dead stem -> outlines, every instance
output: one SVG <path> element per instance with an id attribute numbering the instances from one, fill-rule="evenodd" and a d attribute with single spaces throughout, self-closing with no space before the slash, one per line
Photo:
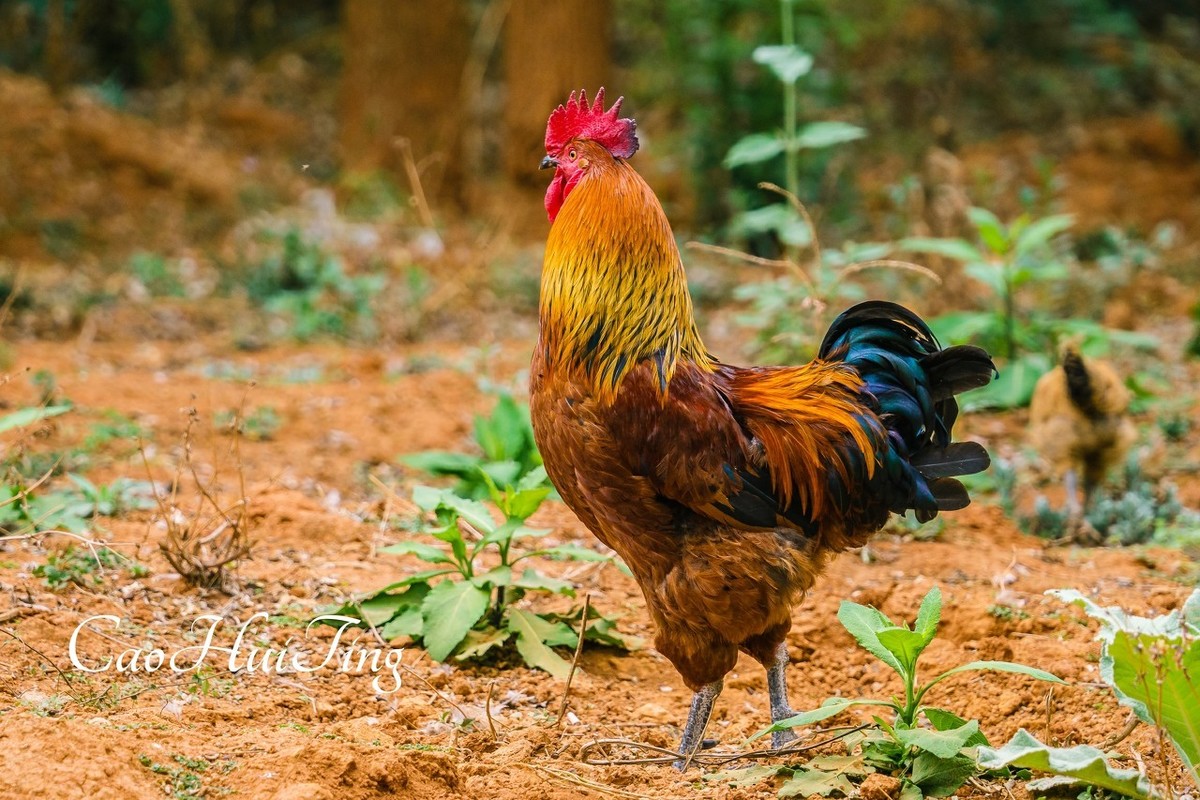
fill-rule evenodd
<path id="1" fill-rule="evenodd" d="M 588 617 L 590 609 L 590 592 L 584 598 L 580 629 L 578 636 L 577 644 L 568 674 L 564 691 L 555 725 L 560 727 L 565 716 L 572 683 L 582 651 L 588 624 Z"/>
<path id="2" fill-rule="evenodd" d="M 519 765 L 539 773 L 570 783 L 579 785 L 599 792 L 633 800 L 654 800 L 650 796 L 623 790 L 583 778 L 570 772 L 534 764 L 520 763 Z"/>

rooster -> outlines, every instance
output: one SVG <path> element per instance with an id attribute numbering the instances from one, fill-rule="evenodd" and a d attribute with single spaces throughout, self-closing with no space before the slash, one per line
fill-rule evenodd
<path id="1" fill-rule="evenodd" d="M 1123 462 L 1136 437 L 1136 429 L 1127 417 L 1131 394 L 1118 374 L 1108 362 L 1083 356 L 1076 341 L 1067 341 L 1061 349 L 1059 366 L 1042 376 L 1036 384 L 1030 407 L 1030 437 L 1038 452 L 1063 479 L 1068 517 L 1073 525 L 1081 525 L 1083 515 L 1110 468 Z M 1079 480 L 1082 476 L 1083 501 L 1079 497 Z"/>
<path id="2" fill-rule="evenodd" d="M 605 111 L 602 88 L 591 105 L 582 91 L 550 114 L 541 166 L 555 171 L 544 201 L 551 224 L 541 282 L 539 336 L 531 365 L 531 416 L 547 473 L 569 507 L 594 534 L 623 558 L 638 582 L 657 630 L 654 647 L 673 664 L 694 694 L 679 750 L 681 770 L 701 743 L 716 698 L 742 650 L 766 667 L 772 721 L 791 717 L 784 675 L 792 611 L 833 553 L 860 545 L 893 514 L 912 509 L 921 522 L 968 504 L 967 492 L 954 477 L 985 470 L 989 454 L 977 443 L 950 443 L 957 410 L 954 394 L 987 384 L 995 370 L 988 353 L 971 345 L 941 349 L 925 322 L 903 307 L 882 300 L 859 304 L 838 317 L 824 338 L 817 359 L 805 366 L 740 368 L 722 363 L 706 349 L 697 327 L 681 260 L 667 217 L 649 186 L 628 162 L 638 148 L 634 120 L 619 117 L 621 98 Z M 776 747 L 794 738 L 786 731 L 773 734 Z"/>

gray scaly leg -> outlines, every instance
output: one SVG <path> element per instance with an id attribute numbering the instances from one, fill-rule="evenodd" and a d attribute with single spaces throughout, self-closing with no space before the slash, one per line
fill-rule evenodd
<path id="1" fill-rule="evenodd" d="M 781 643 L 776 652 L 776 657 L 774 662 L 767 672 L 768 688 L 771 717 L 773 723 L 796 715 L 789 703 L 786 685 L 786 667 L 789 662 L 786 644 Z M 791 730 L 772 732 L 772 748 L 780 748 L 797 738 Z"/>
<path id="2" fill-rule="evenodd" d="M 703 735 L 708 723 L 716 699 L 723 687 L 723 681 L 718 680 L 703 687 L 694 694 L 679 750 L 681 759 L 673 763 L 676 769 L 683 771 L 690 761 L 692 755 L 703 746 Z"/>

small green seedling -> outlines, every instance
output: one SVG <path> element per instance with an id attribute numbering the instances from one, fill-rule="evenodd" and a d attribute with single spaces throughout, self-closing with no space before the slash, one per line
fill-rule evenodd
<path id="1" fill-rule="evenodd" d="M 420 642 L 433 660 L 475 658 L 515 638 L 516 649 L 525 662 L 561 678 L 567 676 L 571 665 L 551 648 L 577 646 L 579 621 L 583 610 L 560 614 L 532 611 L 515 605 L 530 592 L 575 597 L 572 584 L 546 575 L 523 563 L 533 557 L 578 561 L 611 561 L 611 557 L 575 544 L 524 548 L 525 543 L 538 540 L 552 531 L 530 527 L 525 523 L 551 492 L 543 468 L 537 467 L 515 485 L 500 489 L 485 474 L 483 479 L 504 519 L 498 523 L 487 505 L 449 490 L 418 485 L 413 492 L 414 503 L 435 521 L 428 533 L 442 545 L 412 539 L 381 549 L 382 553 L 414 555 L 432 566 L 343 606 L 336 614 L 361 617 L 389 641 L 403 635 Z M 629 648 L 637 643 L 616 633 L 614 622 L 589 609 L 586 638 L 606 645 Z"/>
<path id="2" fill-rule="evenodd" d="M 875 726 L 846 739 L 847 752 L 862 759 L 863 767 L 902 779 L 901 800 L 950 796 L 969 778 L 978 772 L 973 749 L 987 742 L 976 720 L 967 721 L 950 711 L 925 704 L 924 697 L 934 686 L 955 675 L 972 671 L 989 671 L 1013 673 L 1059 684 L 1064 682 L 1049 672 L 1007 661 L 974 661 L 945 671 L 923 684 L 918 678 L 917 659 L 935 637 L 941 614 L 941 592 L 936 586 L 927 593 L 920 606 L 913 628 L 896 624 L 877 609 L 847 601 L 842 602 L 837 618 L 860 645 L 899 675 L 904 685 L 904 698 L 829 698 L 818 708 L 778 722 L 754 735 L 753 740 L 772 732 L 815 724 L 833 717 L 855 706 L 873 706 L 892 710 L 892 720 L 874 717 Z M 793 780 L 814 781 L 812 765 L 796 770 L 780 792 L 784 794 Z"/>

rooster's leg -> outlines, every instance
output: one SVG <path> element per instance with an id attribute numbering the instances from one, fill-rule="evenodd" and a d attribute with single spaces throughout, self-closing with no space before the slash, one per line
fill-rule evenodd
<path id="1" fill-rule="evenodd" d="M 786 667 L 789 662 L 786 644 L 781 642 L 777 648 L 774 662 L 768 669 L 767 674 L 771 719 L 773 723 L 794 716 L 795 712 L 791 708 L 789 703 L 786 685 Z M 779 748 L 796 739 L 795 734 L 790 730 L 772 732 L 772 744 L 773 748 Z"/>
<path id="2" fill-rule="evenodd" d="M 703 747 L 703 735 L 708 723 L 716 699 L 723 687 L 723 681 L 719 680 L 702 687 L 693 697 L 687 722 L 684 730 L 679 752 L 682 758 L 674 763 L 675 768 L 682 771 L 687 767 L 693 754 Z"/>
<path id="3" fill-rule="evenodd" d="M 1070 519 L 1074 519 L 1080 516 L 1082 510 L 1078 494 L 1078 482 L 1075 470 L 1073 469 L 1067 469 L 1064 475 L 1064 485 L 1066 496 L 1066 510 Z"/>

